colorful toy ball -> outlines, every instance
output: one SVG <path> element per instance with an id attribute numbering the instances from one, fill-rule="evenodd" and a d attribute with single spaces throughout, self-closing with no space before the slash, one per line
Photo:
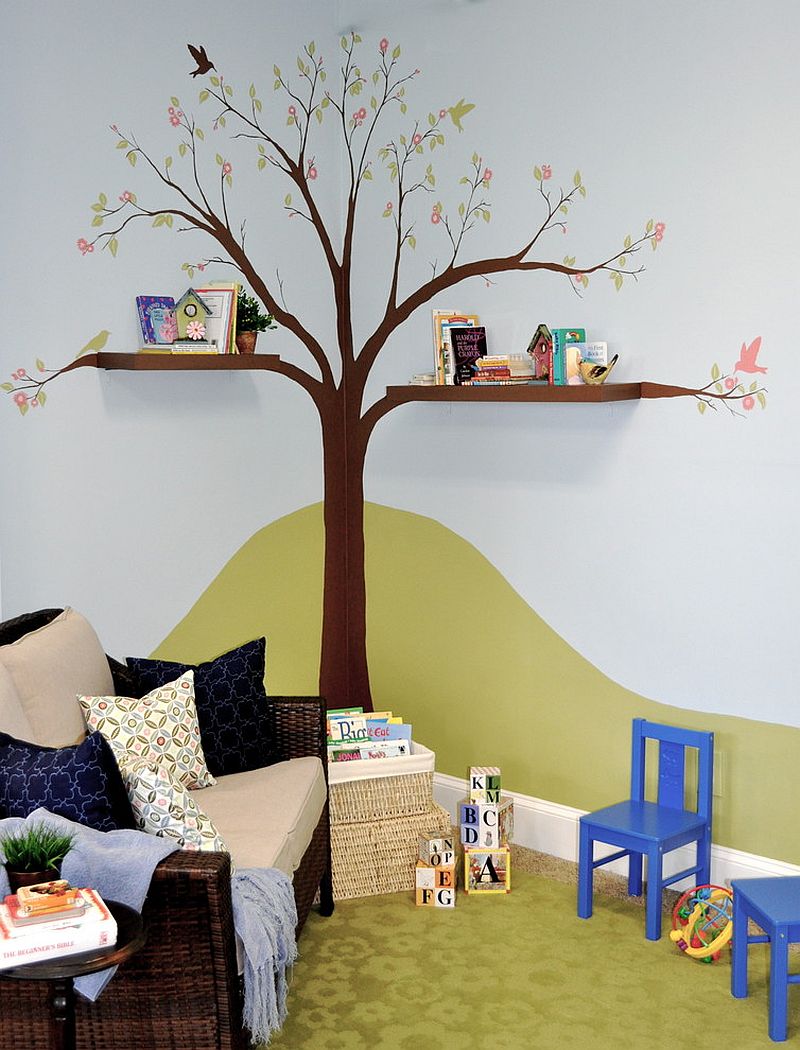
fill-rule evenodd
<path id="1" fill-rule="evenodd" d="M 729 942 L 732 934 L 732 892 L 724 887 L 708 884 L 693 888 L 680 897 L 673 910 L 673 928 L 669 937 L 685 954 L 708 963 L 719 960 L 722 948 Z"/>

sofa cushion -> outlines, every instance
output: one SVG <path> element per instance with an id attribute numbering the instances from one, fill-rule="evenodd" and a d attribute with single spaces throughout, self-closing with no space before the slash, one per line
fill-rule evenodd
<path id="1" fill-rule="evenodd" d="M 195 699 L 203 746 L 209 770 L 214 776 L 241 772 L 262 767 L 270 761 L 272 748 L 264 683 L 266 639 L 262 637 L 238 647 L 208 662 L 191 665 L 171 661 L 132 657 L 127 658 L 127 666 L 137 682 L 141 694 L 181 675 L 186 668 L 194 671 Z"/>
<path id="2" fill-rule="evenodd" d="M 86 729 L 82 713 L 76 701 L 77 694 L 107 694 L 114 688 L 106 656 L 94 630 L 82 614 L 67 608 L 51 622 L 8 645 L 0 647 L 0 660 L 12 677 L 32 730 L 33 740 L 42 745 L 56 747 L 71 745 L 84 737 Z"/>
<path id="3" fill-rule="evenodd" d="M 138 758 L 160 763 L 187 788 L 208 786 L 216 782 L 207 769 L 201 742 L 195 707 L 193 673 L 189 671 L 179 678 L 160 687 L 140 698 L 113 696 L 79 696 L 78 701 L 92 730 L 99 730 L 109 742 L 120 763 L 128 759 Z"/>
<path id="4" fill-rule="evenodd" d="M 113 753 L 101 733 L 92 733 L 79 744 L 57 749 L 44 747 L 14 738 L 0 732 L 0 817 L 25 816 L 41 807 L 69 819 L 100 831 L 106 831 L 133 827 L 132 813 Z"/>
<path id="5" fill-rule="evenodd" d="M 327 790 L 322 764 L 317 757 L 304 757 L 274 764 L 266 768 L 220 777 L 215 786 L 192 793 L 204 811 L 210 818 L 227 844 L 233 861 L 237 867 L 277 867 L 291 878 L 311 840 L 327 799 Z"/>
<path id="6" fill-rule="evenodd" d="M 123 761 L 120 768 L 137 828 L 148 833 L 176 839 L 180 847 L 194 850 L 227 851 L 227 847 L 212 822 L 185 787 L 164 766 L 144 760 Z"/>
<path id="7" fill-rule="evenodd" d="M 4 665 L 0 663 L 0 732 L 25 740 L 31 740 L 33 736 L 33 731 L 29 720 L 23 706 L 12 677 Z"/>

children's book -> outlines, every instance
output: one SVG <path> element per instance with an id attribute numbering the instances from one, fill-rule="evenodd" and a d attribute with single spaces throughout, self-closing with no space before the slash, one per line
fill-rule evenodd
<path id="1" fill-rule="evenodd" d="M 566 370 L 566 353 L 565 348 L 569 343 L 584 342 L 586 338 L 585 328 L 556 328 L 552 330 L 553 346 L 553 360 L 552 377 L 547 381 L 552 385 L 566 385 L 567 381 Z"/>
<path id="2" fill-rule="evenodd" d="M 436 384 L 441 385 L 454 385 L 454 373 L 450 332 L 454 326 L 463 327 L 472 327 L 478 324 L 478 315 L 470 314 L 459 314 L 455 311 L 434 309 L 432 312 L 433 316 L 434 340 L 434 362 L 436 377 Z"/>
<path id="3" fill-rule="evenodd" d="M 80 893 L 86 905 L 81 915 L 73 917 L 63 917 L 32 925 L 15 926 L 11 915 L 18 910 L 15 895 L 9 895 L 0 906 L 0 969 L 40 960 L 60 957 L 116 943 L 117 924 L 100 895 L 92 889 L 81 889 Z"/>
<path id="4" fill-rule="evenodd" d="M 565 348 L 566 354 L 566 379 L 567 385 L 581 385 L 583 381 L 580 374 L 579 365 L 582 360 L 597 365 L 606 365 L 608 360 L 608 349 L 606 341 L 597 341 L 595 342 L 588 342 L 568 343 Z"/>
<path id="5" fill-rule="evenodd" d="M 144 345 L 163 344 L 170 344 L 178 336 L 174 324 L 174 312 L 175 302 L 173 297 L 167 296 L 138 295 L 136 299 L 137 309 Z"/>
<path id="6" fill-rule="evenodd" d="M 453 325 L 449 330 L 453 364 L 453 385 L 460 385 L 471 382 L 477 360 L 487 355 L 486 327 L 477 325 L 467 326 L 457 326 Z"/>

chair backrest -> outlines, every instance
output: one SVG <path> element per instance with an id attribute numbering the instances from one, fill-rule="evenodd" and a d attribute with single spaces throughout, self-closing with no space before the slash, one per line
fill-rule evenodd
<path id="1" fill-rule="evenodd" d="M 687 748 L 697 748 L 697 787 L 694 811 L 705 817 L 710 825 L 712 810 L 714 733 L 698 731 L 651 722 L 637 717 L 633 722 L 631 785 L 631 798 L 641 801 L 645 800 L 646 780 L 646 743 L 648 739 L 658 740 L 658 784 L 657 803 L 664 807 L 683 810 L 687 808 L 685 798 L 686 792 Z"/>

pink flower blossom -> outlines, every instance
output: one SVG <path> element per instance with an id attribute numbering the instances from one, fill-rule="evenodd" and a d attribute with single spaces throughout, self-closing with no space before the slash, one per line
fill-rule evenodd
<path id="1" fill-rule="evenodd" d="M 485 169 L 482 177 L 483 181 L 488 182 L 492 179 L 493 175 L 493 171 L 487 167 Z"/>
<path id="2" fill-rule="evenodd" d="M 131 202 L 133 199 L 133 194 L 129 191 L 125 190 L 119 197 L 119 200 L 123 202 Z"/>
<path id="3" fill-rule="evenodd" d="M 187 326 L 187 338 L 194 340 L 200 340 L 204 338 L 206 334 L 206 329 L 204 324 L 199 321 L 191 321 Z"/>
<path id="4" fill-rule="evenodd" d="M 736 385 L 736 380 L 731 377 L 726 378 L 724 383 L 725 389 L 729 391 L 734 389 Z"/>
<path id="5" fill-rule="evenodd" d="M 439 118 L 442 119 L 447 115 L 447 110 L 442 108 L 439 112 Z"/>
<path id="6" fill-rule="evenodd" d="M 93 252 L 94 248 L 92 244 L 88 243 L 85 238 L 79 238 L 77 242 L 77 246 L 82 255 Z"/>
<path id="7" fill-rule="evenodd" d="M 18 378 L 23 379 L 23 378 L 27 378 L 27 373 L 25 369 L 23 368 L 19 368 L 18 371 Z"/>
<path id="8" fill-rule="evenodd" d="M 422 138 L 421 134 L 417 133 L 413 137 L 412 141 L 413 145 L 417 145 L 421 142 Z"/>
<path id="9" fill-rule="evenodd" d="M 31 406 L 34 407 L 38 407 L 39 403 L 38 399 L 35 396 L 31 401 Z"/>
<path id="10" fill-rule="evenodd" d="M 655 225 L 654 235 L 655 241 L 661 241 L 663 237 L 666 226 L 664 222 L 660 222 Z"/>
<path id="11" fill-rule="evenodd" d="M 431 224 L 438 224 L 441 220 L 441 216 L 438 210 L 434 209 L 431 215 Z"/>
<path id="12" fill-rule="evenodd" d="M 296 116 L 296 108 L 293 104 L 288 107 L 288 112 L 290 116 Z"/>
<path id="13" fill-rule="evenodd" d="M 175 107 L 169 105 L 168 109 L 168 113 L 172 115 L 176 113 Z"/>
<path id="14" fill-rule="evenodd" d="M 379 48 L 382 54 L 385 54 L 388 49 L 389 45 L 389 40 L 385 37 L 381 39 L 379 44 Z"/>
<path id="15" fill-rule="evenodd" d="M 315 180 L 318 176 L 317 168 L 313 166 L 309 166 L 307 174 L 307 178 L 311 180 Z"/>
<path id="16" fill-rule="evenodd" d="M 574 274 L 574 279 L 577 284 L 582 284 L 583 279 L 583 275 L 581 274 Z"/>
<path id="17" fill-rule="evenodd" d="M 552 170 L 550 164 L 543 164 L 541 167 L 542 175 L 542 179 L 545 180 L 550 179 L 552 175 Z"/>
<path id="18" fill-rule="evenodd" d="M 752 395 L 748 395 L 743 399 L 742 403 L 742 407 L 747 411 L 752 410 L 755 404 L 755 400 Z"/>
<path id="19" fill-rule="evenodd" d="M 197 265 L 196 263 L 196 267 L 200 272 L 204 271 L 206 267 L 206 263 L 198 263 Z"/>
<path id="20" fill-rule="evenodd" d="M 232 165 L 226 161 L 222 166 L 222 172 L 223 176 L 231 175 L 232 169 Z"/>
<path id="21" fill-rule="evenodd" d="M 386 204 L 386 210 L 391 211 L 393 208 L 393 202 L 389 200 Z"/>
<path id="22" fill-rule="evenodd" d="M 13 400 L 16 404 L 20 406 L 24 404 L 28 401 L 28 396 L 22 392 L 18 392 L 14 394 Z"/>
<path id="23" fill-rule="evenodd" d="M 358 112 L 358 116 L 359 120 L 363 121 L 367 115 L 367 111 L 365 107 L 361 107 Z"/>
<path id="24" fill-rule="evenodd" d="M 174 115 L 169 118 L 169 122 L 171 126 L 176 127 L 180 126 L 180 117 Z"/>

